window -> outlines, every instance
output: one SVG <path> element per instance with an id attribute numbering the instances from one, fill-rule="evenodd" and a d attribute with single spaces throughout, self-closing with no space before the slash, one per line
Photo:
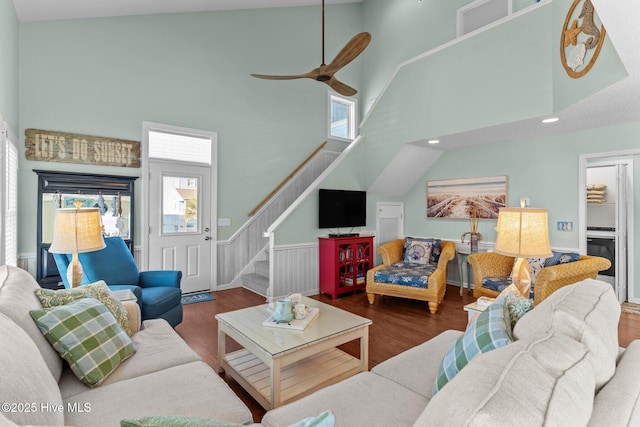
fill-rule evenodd
<path id="1" fill-rule="evenodd" d="M 356 100 L 343 97 L 336 94 L 330 93 L 329 96 L 329 138 L 350 141 L 356 138 Z"/>
<path id="2" fill-rule="evenodd" d="M 149 158 L 163 159 L 175 161 L 180 161 L 211 164 L 211 151 L 212 143 L 211 138 L 207 137 L 172 133 L 165 130 L 150 130 L 148 134 Z"/>
<path id="3" fill-rule="evenodd" d="M 2 174 L 0 178 L 2 185 L 0 189 L 2 193 L 0 199 L 0 204 L 2 208 L 1 216 L 3 233 L 0 248 L 3 263 L 7 265 L 17 266 L 17 199 L 18 155 L 17 142 L 14 134 L 8 130 L 7 124 L 0 119 L 0 140 L 2 165 Z"/>

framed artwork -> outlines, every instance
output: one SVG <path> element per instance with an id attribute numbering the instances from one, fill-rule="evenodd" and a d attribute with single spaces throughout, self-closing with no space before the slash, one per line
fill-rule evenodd
<path id="1" fill-rule="evenodd" d="M 507 200 L 507 175 L 496 176 L 427 181 L 427 218 L 466 219 L 472 218 L 497 219 L 499 209 L 506 206 Z"/>

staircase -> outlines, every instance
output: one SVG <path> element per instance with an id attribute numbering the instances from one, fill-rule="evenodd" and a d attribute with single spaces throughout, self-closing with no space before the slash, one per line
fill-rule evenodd
<path id="1" fill-rule="evenodd" d="M 332 151 L 318 150 L 288 177 L 255 211 L 249 220 L 227 248 L 219 248 L 219 273 L 221 269 L 221 262 L 230 261 L 236 265 L 241 271 L 229 272 L 234 277 L 232 281 L 222 279 L 219 283 L 229 283 L 234 286 L 240 285 L 260 295 L 267 297 L 267 290 L 269 286 L 269 257 L 268 240 L 262 235 L 269 227 L 322 173 L 341 153 Z"/>
<path id="2" fill-rule="evenodd" d="M 269 269 L 268 250 L 265 250 L 261 253 L 268 259 L 255 261 L 254 260 L 253 267 L 255 271 L 251 273 L 244 274 L 241 276 L 242 286 L 258 294 L 266 297 L 269 284 Z"/>

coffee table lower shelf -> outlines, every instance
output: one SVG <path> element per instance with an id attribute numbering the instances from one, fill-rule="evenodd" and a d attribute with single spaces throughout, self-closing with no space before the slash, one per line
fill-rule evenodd
<path id="1" fill-rule="evenodd" d="M 331 348 L 283 367 L 281 374 L 281 401 L 277 406 L 283 405 L 329 385 L 340 381 L 361 372 L 361 361 L 346 353 L 336 348 Z M 226 354 L 222 362 L 223 369 L 246 390 L 267 410 L 275 408 L 271 401 L 271 369 L 257 357 L 245 349 Z"/>

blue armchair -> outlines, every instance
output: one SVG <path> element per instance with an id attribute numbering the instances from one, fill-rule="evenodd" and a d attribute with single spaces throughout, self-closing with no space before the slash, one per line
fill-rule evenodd
<path id="1" fill-rule="evenodd" d="M 104 239 L 106 247 L 98 251 L 78 254 L 83 270 L 82 286 L 100 280 L 104 280 L 112 290 L 130 289 L 135 295 L 141 308 L 143 320 L 159 318 L 165 319 L 173 328 L 181 323 L 183 315 L 180 284 L 182 272 L 178 270 L 146 271 L 139 272 L 133 256 L 121 237 L 110 237 Z M 65 287 L 70 288 L 66 275 L 66 271 L 71 261 L 71 254 L 53 254 Z"/>

